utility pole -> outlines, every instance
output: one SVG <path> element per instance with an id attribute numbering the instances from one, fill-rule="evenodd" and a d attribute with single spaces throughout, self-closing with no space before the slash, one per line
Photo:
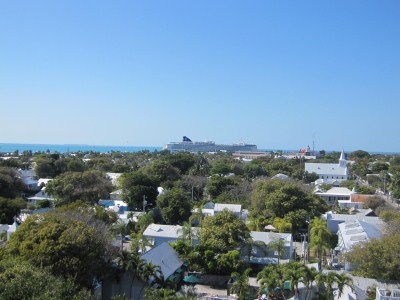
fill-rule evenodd
<path id="1" fill-rule="evenodd" d="M 145 212 L 145 208 L 147 204 L 146 197 L 147 196 L 143 195 L 143 212 Z"/>

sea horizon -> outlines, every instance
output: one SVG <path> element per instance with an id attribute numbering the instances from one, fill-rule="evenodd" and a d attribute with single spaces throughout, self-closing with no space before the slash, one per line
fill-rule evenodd
<path id="1" fill-rule="evenodd" d="M 56 152 L 60 153 L 79 152 L 95 152 L 104 153 L 116 151 L 117 152 L 132 152 L 149 151 L 151 152 L 164 150 L 162 146 L 129 146 L 107 145 L 74 144 L 66 144 L 26 143 L 0 143 L 0 153 L 9 153 L 17 151 L 21 152 L 25 151 L 40 152 Z M 299 151 L 294 149 L 283 149 L 277 148 L 275 149 L 259 149 L 256 151 L 274 152 L 281 151 L 285 153 Z M 400 155 L 400 152 L 388 151 L 365 151 L 371 154 L 398 155 Z M 327 153 L 340 152 L 335 150 L 325 150 Z M 348 154 L 355 151 L 346 151 Z"/>
<path id="2" fill-rule="evenodd" d="M 151 152 L 157 151 L 161 151 L 164 147 L 152 146 L 128 146 L 106 145 L 75 144 L 50 144 L 40 143 L 36 144 L 18 143 L 0 143 L 0 153 L 8 153 L 17 151 L 21 152 L 25 151 L 40 152 L 56 152 L 60 153 L 77 152 L 98 152 L 102 153 L 115 151 L 124 152 L 136 152 L 143 151 L 147 150 Z"/>

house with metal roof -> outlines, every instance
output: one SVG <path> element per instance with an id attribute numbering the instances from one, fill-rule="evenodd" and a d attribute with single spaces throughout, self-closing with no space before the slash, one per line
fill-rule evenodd
<path id="1" fill-rule="evenodd" d="M 184 231 L 183 226 L 175 225 L 169 225 L 157 224 L 151 223 L 146 229 L 143 233 L 143 237 L 149 240 L 152 246 L 156 247 L 166 242 L 175 242 L 179 239 L 183 239 Z M 194 246 L 200 242 L 198 237 L 200 232 L 200 227 L 191 227 L 190 231 L 190 237 Z"/>
<path id="2" fill-rule="evenodd" d="M 361 220 L 367 223 L 373 224 L 380 228 L 384 228 L 385 224 L 383 220 L 377 217 L 376 213 L 371 209 L 358 209 L 356 213 L 352 214 L 337 214 L 331 211 L 327 212 L 321 216 L 327 223 L 327 228 L 333 233 L 337 233 L 339 229 L 339 224 L 353 221 L 357 220 Z"/>
<path id="3" fill-rule="evenodd" d="M 269 245 L 277 240 L 282 240 L 284 243 L 285 249 L 279 258 L 279 263 L 286 263 L 291 261 L 293 256 L 293 239 L 292 234 L 288 233 L 260 232 L 256 231 L 251 231 L 250 236 L 252 241 L 251 245 L 247 245 L 241 250 L 242 259 L 247 261 L 252 264 L 263 266 L 269 264 L 278 264 L 278 252 L 270 250 Z"/>
<path id="4" fill-rule="evenodd" d="M 230 204 L 216 203 L 214 207 L 214 214 L 220 213 L 221 212 L 226 209 L 227 210 L 232 212 L 237 216 L 240 218 L 241 217 L 242 207 L 241 205 L 235 204 Z"/>
<path id="5" fill-rule="evenodd" d="M 324 163 L 305 163 L 305 170 L 309 173 L 316 173 L 320 179 L 325 180 L 339 181 L 348 180 L 348 174 L 347 163 L 344 151 L 342 150 L 340 158 L 338 164 Z"/>
<path id="6" fill-rule="evenodd" d="M 338 237 L 338 244 L 335 250 L 343 254 L 348 252 L 356 245 L 362 242 L 366 242 L 372 239 L 377 239 L 381 237 L 382 233 L 380 229 L 376 226 L 372 224 L 359 220 L 352 221 L 346 222 L 339 224 Z M 347 270 L 351 270 L 350 264 L 346 263 L 344 268 Z"/>
<path id="7" fill-rule="evenodd" d="M 123 272 L 117 279 L 115 275 L 116 274 L 107 276 L 103 281 L 101 287 L 101 299 L 106 300 L 110 300 L 117 295 L 123 295 L 128 299 L 143 299 L 145 286 L 149 285 L 156 286 L 154 278 L 150 278 L 148 282 L 144 282 L 140 276 L 132 276 L 132 272 Z M 172 284 L 179 282 L 184 273 L 182 268 L 183 262 L 179 257 L 175 250 L 167 243 L 164 243 L 149 251 L 140 257 L 140 258 L 144 260 L 147 264 L 151 262 L 154 266 L 159 266 L 163 277 Z"/>
<path id="8" fill-rule="evenodd" d="M 163 277 L 167 279 L 174 275 L 177 270 L 180 274 L 179 269 L 183 266 L 183 261 L 179 257 L 176 251 L 166 242 L 165 242 L 160 245 L 152 249 L 140 257 L 148 263 L 152 262 L 152 264 L 160 267 Z"/>

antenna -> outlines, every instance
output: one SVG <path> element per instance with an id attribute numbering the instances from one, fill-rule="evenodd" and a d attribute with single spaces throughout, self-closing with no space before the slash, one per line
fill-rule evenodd
<path id="1" fill-rule="evenodd" d="M 315 131 L 313 134 L 313 155 L 315 155 Z"/>

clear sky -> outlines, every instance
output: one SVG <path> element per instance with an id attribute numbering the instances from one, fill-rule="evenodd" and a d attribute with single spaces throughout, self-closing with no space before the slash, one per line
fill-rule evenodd
<path id="1" fill-rule="evenodd" d="M 400 151 L 399 125 L 400 105 L 400 0 L 293 1 L 269 0 L 236 1 L 232 0 L 171 1 L 167 0 L 123 1 L 80 0 L 18 1 L 0 0 L 0 143 L 41 143 L 137 146 L 161 146 L 168 141 L 179 141 L 184 134 L 197 141 L 211 140 L 221 143 L 249 142 L 257 144 L 260 149 L 300 149 L 312 144 L 314 137 L 316 149 L 335 150 Z"/>

